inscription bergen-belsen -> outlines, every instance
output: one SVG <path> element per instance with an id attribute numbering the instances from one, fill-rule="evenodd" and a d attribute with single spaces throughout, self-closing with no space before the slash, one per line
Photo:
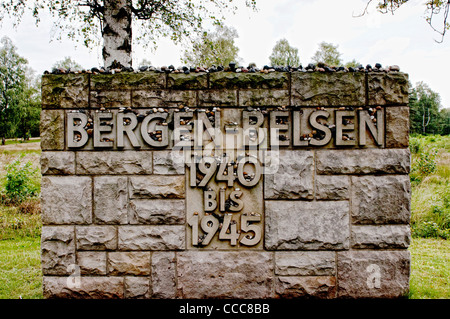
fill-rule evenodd
<path id="1" fill-rule="evenodd" d="M 186 221 L 188 249 L 232 249 L 241 247 L 263 249 L 262 241 L 264 228 L 264 210 L 262 196 L 262 175 L 277 173 L 278 149 L 283 148 L 347 147 L 363 147 L 369 144 L 380 147 L 384 145 L 384 109 L 380 107 L 366 108 L 341 107 L 337 108 L 307 108 L 287 110 L 283 108 L 248 110 L 227 108 L 191 109 L 185 107 L 181 109 L 141 109 L 121 108 L 116 110 L 66 111 L 66 140 L 69 149 L 114 149 L 118 150 L 161 149 L 170 149 L 172 162 L 186 166 L 186 200 L 187 204 Z"/>

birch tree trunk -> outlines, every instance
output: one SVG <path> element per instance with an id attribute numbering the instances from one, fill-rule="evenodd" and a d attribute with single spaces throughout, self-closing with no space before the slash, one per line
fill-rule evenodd
<path id="1" fill-rule="evenodd" d="M 103 50 L 102 54 L 105 68 L 109 67 L 115 60 L 125 67 L 132 67 L 132 44 L 131 13 L 131 0 L 104 0 L 104 26 L 102 31 L 103 43 Z"/>

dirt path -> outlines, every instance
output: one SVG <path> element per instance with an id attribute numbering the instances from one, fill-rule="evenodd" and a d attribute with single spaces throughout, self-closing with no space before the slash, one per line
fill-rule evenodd
<path id="1" fill-rule="evenodd" d="M 19 150 L 17 151 L 30 150 L 39 150 L 40 148 L 40 142 L 32 142 L 30 143 L 21 143 L 4 145 L 0 145 L 0 152 L 3 151 L 7 150 L 8 151 L 12 151 Z"/>

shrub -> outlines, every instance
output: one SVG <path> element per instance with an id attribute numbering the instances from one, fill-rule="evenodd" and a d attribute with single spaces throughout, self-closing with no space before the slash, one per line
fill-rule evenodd
<path id="1" fill-rule="evenodd" d="M 36 176 L 38 172 L 38 169 L 32 167 L 32 163 L 29 161 L 22 163 L 23 154 L 21 155 L 9 164 L 5 166 L 6 174 L 5 192 L 5 196 L 8 201 L 12 203 L 20 203 L 29 198 L 32 198 L 37 196 L 39 192 L 39 183 L 36 182 Z"/>

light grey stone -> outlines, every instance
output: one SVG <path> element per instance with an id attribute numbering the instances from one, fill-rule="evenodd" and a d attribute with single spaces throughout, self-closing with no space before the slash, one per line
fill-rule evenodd
<path id="1" fill-rule="evenodd" d="M 337 175 L 336 176 L 330 175 L 316 175 L 316 198 L 323 200 L 342 200 L 349 199 L 350 193 L 350 180 L 349 176 Z"/>
<path id="2" fill-rule="evenodd" d="M 330 251 L 307 251 L 281 251 L 279 252 L 275 252 L 275 274 L 283 276 L 319 276 L 334 275 L 336 266 L 335 261 L 335 253 Z"/>
<path id="3" fill-rule="evenodd" d="M 65 142 L 64 131 L 65 133 L 64 120 L 64 110 L 51 110 L 45 109 L 41 111 L 40 122 L 40 133 L 41 139 L 40 146 L 42 150 L 64 150 Z"/>
<path id="4" fill-rule="evenodd" d="M 273 276 L 273 258 L 271 253 L 260 251 L 242 251 L 238 252 L 216 251 L 185 251 L 177 254 L 178 298 L 194 298 L 198 299 L 205 298 L 269 298 L 272 296 Z"/>
<path id="5" fill-rule="evenodd" d="M 43 151 L 41 154 L 40 165 L 41 163 L 41 175 L 66 175 L 75 174 L 75 152 L 61 152 L 47 151 Z"/>
<path id="6" fill-rule="evenodd" d="M 135 226 L 119 226 L 118 234 L 119 240 L 118 247 L 119 245 L 119 250 L 177 250 L 184 249 L 185 245 L 185 230 L 184 226 L 172 225 L 159 225 L 143 226 L 137 225 Z"/>
<path id="7" fill-rule="evenodd" d="M 106 252 L 96 251 L 78 251 L 77 254 L 77 264 L 80 268 L 81 275 L 106 275 Z"/>
<path id="8" fill-rule="evenodd" d="M 77 161 L 76 166 L 78 174 L 106 174 L 112 175 L 119 174 L 117 175 L 126 174 L 152 174 L 152 153 L 149 151 L 125 151 L 121 152 L 117 151 L 104 151 L 102 152 L 77 152 Z"/>
<path id="9" fill-rule="evenodd" d="M 108 262 L 107 266 L 109 275 L 132 275 L 141 276 L 150 275 L 150 252 L 108 252 Z"/>
<path id="10" fill-rule="evenodd" d="M 349 248 L 349 238 L 350 234 L 349 223 L 349 204 L 345 201 L 319 201 L 315 202 L 293 201 L 265 201 L 265 212 L 266 216 L 265 247 L 270 250 L 340 250 Z"/>
<path id="11" fill-rule="evenodd" d="M 185 164 L 183 160 L 178 155 L 178 153 L 170 151 L 153 151 L 153 174 L 182 175 L 185 173 Z"/>
<path id="12" fill-rule="evenodd" d="M 55 107 L 60 108 L 84 108 L 88 107 L 89 77 L 87 74 L 71 74 L 55 75 L 44 75 L 42 78 L 42 103 L 45 108 Z"/>
<path id="13" fill-rule="evenodd" d="M 388 73 L 372 73 L 368 74 L 368 101 L 369 105 L 389 105 L 396 104 L 407 105 L 409 100 L 409 87 L 408 74 L 400 72 L 392 72 Z"/>
<path id="14" fill-rule="evenodd" d="M 310 298 L 331 299 L 336 297 L 336 278 L 333 276 L 313 276 L 291 277 L 279 276 L 275 282 L 275 297 L 278 298 L 288 299 L 299 298 Z"/>
<path id="15" fill-rule="evenodd" d="M 409 106 L 404 106 L 402 107 L 398 106 L 396 107 L 386 107 L 386 147 L 398 148 L 407 147 L 409 146 Z"/>
<path id="16" fill-rule="evenodd" d="M 71 176 L 43 176 L 41 184 L 41 196 L 42 218 L 43 224 L 88 224 L 92 222 L 92 183 L 91 178 L 87 177 Z"/>
<path id="17" fill-rule="evenodd" d="M 103 225 L 99 226 L 93 225 L 87 226 L 76 226 L 77 250 L 113 250 L 117 249 L 117 230 L 115 226 L 109 226 Z"/>
<path id="18" fill-rule="evenodd" d="M 314 189 L 313 185 L 314 163 L 314 153 L 311 151 L 296 151 L 280 150 L 279 153 L 278 169 L 272 174 L 264 174 L 264 197 L 267 199 L 313 199 L 313 195 Z"/>
<path id="19" fill-rule="evenodd" d="M 128 206 L 127 177 L 117 176 L 100 176 L 98 177 L 94 177 L 94 222 L 101 224 L 126 224 L 128 219 Z"/>
<path id="20" fill-rule="evenodd" d="M 142 277 L 126 276 L 124 278 L 124 282 L 125 298 L 130 299 L 149 299 L 151 294 L 151 290 L 150 279 L 149 277 Z"/>
<path id="21" fill-rule="evenodd" d="M 43 276 L 43 294 L 44 298 L 84 299 L 120 299 L 124 298 L 124 291 L 123 287 L 124 277 L 79 277 L 79 284 L 68 284 L 68 277 L 61 277 Z"/>
<path id="22" fill-rule="evenodd" d="M 239 90 L 239 104 L 246 107 L 251 106 L 286 106 L 290 104 L 289 97 L 289 91 L 287 90 L 251 89 L 253 90 Z"/>
<path id="23" fill-rule="evenodd" d="M 152 298 L 172 299 L 176 297 L 176 259 L 175 252 L 152 252 L 151 262 L 152 284 Z"/>
<path id="24" fill-rule="evenodd" d="M 69 266 L 75 265 L 75 241 L 74 226 L 43 226 L 41 236 L 41 256 L 42 270 L 44 275 L 70 275 L 70 270 Z"/>
<path id="25" fill-rule="evenodd" d="M 343 298 L 397 298 L 406 296 L 409 289 L 410 255 L 407 250 L 399 251 L 354 251 L 338 252 L 337 256 L 338 292 L 338 297 Z"/>
<path id="26" fill-rule="evenodd" d="M 234 107 L 238 105 L 237 90 L 200 90 L 199 93 L 199 107 L 210 107 L 214 106 L 223 107 Z"/>
<path id="27" fill-rule="evenodd" d="M 177 224 L 181 225 L 185 223 L 185 200 L 181 200 L 173 199 L 175 200 L 165 199 L 161 200 L 157 199 L 136 199 L 130 201 L 130 213 L 129 224 Z"/>
<path id="28" fill-rule="evenodd" d="M 410 180 L 408 175 L 388 175 L 384 176 L 352 176 L 352 222 L 355 224 L 408 224 L 410 220 Z"/>
<path id="29" fill-rule="evenodd" d="M 132 199 L 139 198 L 156 199 L 160 199 L 169 198 L 167 199 L 177 198 L 181 199 L 185 197 L 185 177 L 177 175 L 171 176 L 154 175 L 150 176 L 131 176 L 129 182 L 129 198 Z"/>
<path id="30" fill-rule="evenodd" d="M 351 231 L 352 247 L 358 249 L 407 249 L 410 243 L 410 225 L 392 225 L 370 226 L 371 225 L 363 226 L 359 226 L 353 225 Z"/>
<path id="31" fill-rule="evenodd" d="M 104 90 L 100 91 L 90 91 L 90 107 L 94 108 L 98 108 L 103 107 L 107 108 L 130 107 L 131 105 L 131 100 L 130 93 L 121 91 L 111 91 Z"/>
<path id="32" fill-rule="evenodd" d="M 410 154 L 409 149 L 372 149 L 350 150 L 318 150 L 316 153 L 316 168 L 318 174 L 403 174 L 407 174 L 410 170 Z"/>

